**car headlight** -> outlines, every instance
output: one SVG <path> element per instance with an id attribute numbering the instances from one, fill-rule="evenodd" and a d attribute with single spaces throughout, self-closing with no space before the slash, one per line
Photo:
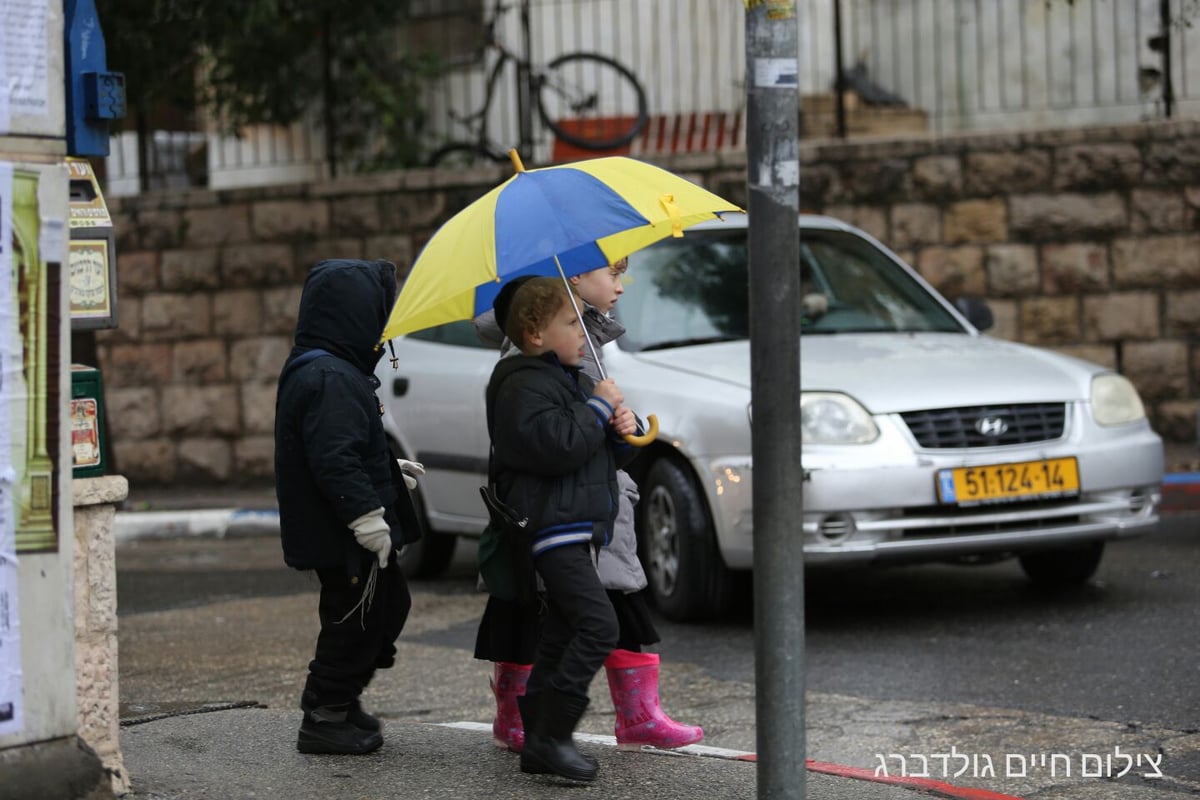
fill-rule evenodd
<path id="1" fill-rule="evenodd" d="M 1093 417 L 1099 425 L 1110 426 L 1131 423 L 1145 418 L 1145 410 L 1139 395 L 1130 381 L 1121 375 L 1113 373 L 1105 373 L 1093 378 L 1091 388 L 1091 401 Z"/>
<path id="2" fill-rule="evenodd" d="M 840 393 L 814 392 L 804 392 L 800 397 L 801 413 L 802 444 L 864 444 L 874 441 L 880 434 L 870 414 L 860 404 L 848 396 Z"/>

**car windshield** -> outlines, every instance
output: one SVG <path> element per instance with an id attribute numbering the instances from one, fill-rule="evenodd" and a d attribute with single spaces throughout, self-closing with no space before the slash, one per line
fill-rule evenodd
<path id="1" fill-rule="evenodd" d="M 747 270 L 747 229 L 688 231 L 684 237 L 667 239 L 630 256 L 626 287 L 614 313 L 627 330 L 619 341 L 622 348 L 637 351 L 749 338 L 749 304 Z M 965 333 L 964 329 L 935 297 L 896 262 L 865 239 L 848 232 L 807 228 L 800 237 L 801 327 L 804 334 L 927 332 L 931 331 Z"/>

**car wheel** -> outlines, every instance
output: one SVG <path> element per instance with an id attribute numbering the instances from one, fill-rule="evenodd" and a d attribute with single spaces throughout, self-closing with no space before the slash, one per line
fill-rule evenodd
<path id="1" fill-rule="evenodd" d="M 705 498 L 685 468 L 675 461 L 664 458 L 656 461 L 647 472 L 639 488 L 639 550 L 653 598 L 660 612 L 669 619 L 683 621 L 710 617 L 723 610 L 728 603 L 731 577 L 718 552 Z"/>
<path id="2" fill-rule="evenodd" d="M 418 479 L 418 486 L 411 493 L 418 518 L 421 524 L 422 534 L 420 539 L 405 546 L 399 554 L 398 562 L 406 578 L 431 578 L 443 574 L 453 559 L 458 539 L 456 535 L 443 534 L 432 530 L 430 526 Z M 394 457 L 399 458 L 407 457 L 395 442 L 389 439 L 389 446 Z"/>
<path id="3" fill-rule="evenodd" d="M 1018 560 L 1023 570 L 1035 585 L 1049 588 L 1081 585 L 1093 576 L 1099 565 L 1104 549 L 1104 542 L 1095 542 L 1079 547 L 1033 551 L 1019 555 Z"/>

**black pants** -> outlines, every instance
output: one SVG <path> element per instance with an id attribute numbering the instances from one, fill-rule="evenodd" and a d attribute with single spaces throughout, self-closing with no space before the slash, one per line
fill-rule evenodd
<path id="1" fill-rule="evenodd" d="M 378 571 L 376 587 L 369 608 L 358 607 L 366 582 L 364 578 L 353 585 L 345 569 L 317 570 L 321 585 L 319 615 L 321 627 L 317 640 L 314 659 L 310 663 L 302 704 L 306 707 L 337 706 L 357 699 L 377 670 L 394 665 L 396 650 L 394 644 L 403 628 L 411 607 L 411 599 L 405 577 L 393 556 L 387 567 Z M 368 575 L 375 555 L 363 549 L 360 575 Z"/>
<path id="2" fill-rule="evenodd" d="M 527 694 L 533 695 L 548 688 L 586 699 L 589 685 L 618 640 L 618 622 L 611 603 L 600 581 L 587 544 L 573 544 L 554 548 L 535 557 L 535 566 L 545 586 L 547 603 L 532 671 L 527 684 Z"/>

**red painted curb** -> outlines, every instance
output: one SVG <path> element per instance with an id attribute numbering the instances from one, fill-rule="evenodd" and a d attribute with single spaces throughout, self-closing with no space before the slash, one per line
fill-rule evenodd
<path id="1" fill-rule="evenodd" d="M 874 769 L 853 767 L 811 760 L 806 760 L 806 768 L 810 771 L 841 777 L 875 782 L 922 790 L 956 800 L 1022 800 L 1014 796 L 980 789 L 960 787 L 932 779 L 907 776 L 886 776 L 876 775 Z"/>

